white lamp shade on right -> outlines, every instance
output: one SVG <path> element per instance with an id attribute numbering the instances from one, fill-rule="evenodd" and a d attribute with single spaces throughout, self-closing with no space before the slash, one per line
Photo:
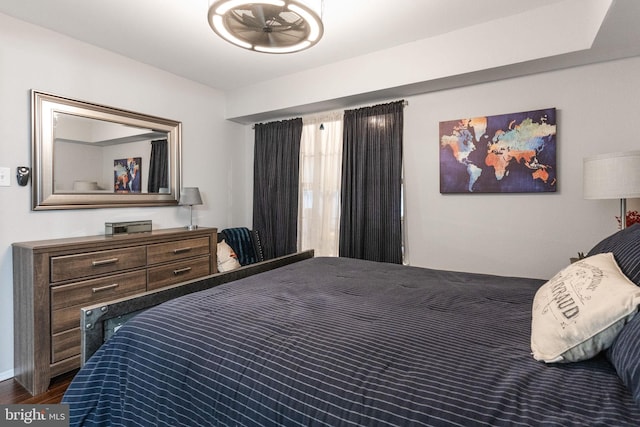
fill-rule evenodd
<path id="1" fill-rule="evenodd" d="M 591 157 L 584 159 L 583 170 L 583 190 L 585 199 L 617 199 L 636 198 L 640 197 L 640 151 L 631 151 L 627 152 L 621 152 L 604 154 Z"/>

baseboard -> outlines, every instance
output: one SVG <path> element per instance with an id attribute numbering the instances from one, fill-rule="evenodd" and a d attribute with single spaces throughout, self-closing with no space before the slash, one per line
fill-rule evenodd
<path id="1" fill-rule="evenodd" d="M 0 372 L 0 381 L 2 381 L 13 378 L 14 377 L 14 373 L 13 369 L 2 372 Z"/>

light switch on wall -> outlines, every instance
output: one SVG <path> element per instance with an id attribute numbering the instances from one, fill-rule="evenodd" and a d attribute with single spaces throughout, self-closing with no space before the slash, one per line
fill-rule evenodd
<path id="1" fill-rule="evenodd" d="M 0 186 L 10 186 L 10 168 L 8 167 L 0 167 Z"/>

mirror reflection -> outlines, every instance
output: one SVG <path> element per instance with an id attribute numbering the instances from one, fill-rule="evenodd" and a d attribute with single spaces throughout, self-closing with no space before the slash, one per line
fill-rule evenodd
<path id="1" fill-rule="evenodd" d="M 181 156 L 181 123 L 175 121 L 106 106 L 71 99 L 32 90 L 33 152 L 33 210 L 142 206 L 177 205 L 179 200 Z"/>
<path id="2" fill-rule="evenodd" d="M 168 134 L 164 132 L 84 117 L 59 112 L 54 114 L 54 193 L 168 193 L 168 163 L 167 152 Z"/>

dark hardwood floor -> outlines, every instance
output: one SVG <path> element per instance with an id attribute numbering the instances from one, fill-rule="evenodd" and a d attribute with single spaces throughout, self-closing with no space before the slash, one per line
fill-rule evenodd
<path id="1" fill-rule="evenodd" d="M 52 379 L 50 386 L 47 392 L 36 396 L 32 396 L 19 384 L 13 378 L 0 382 L 0 404 L 51 404 L 60 403 L 63 395 L 77 371 L 72 371 Z"/>

